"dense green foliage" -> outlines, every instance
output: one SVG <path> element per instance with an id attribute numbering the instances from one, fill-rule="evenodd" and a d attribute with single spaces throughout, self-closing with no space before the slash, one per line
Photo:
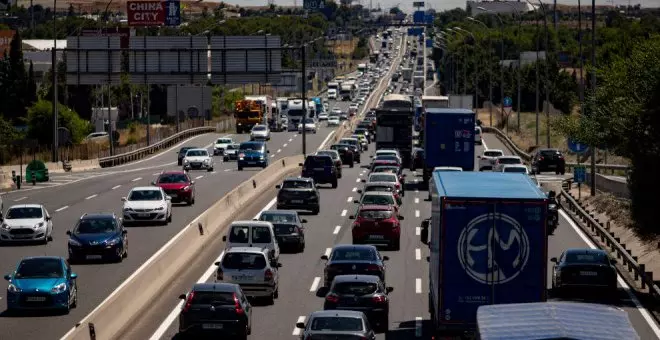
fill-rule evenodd
<path id="1" fill-rule="evenodd" d="M 27 117 L 28 125 L 28 137 L 37 140 L 42 144 L 48 144 L 53 139 L 53 128 L 52 119 L 53 121 L 52 104 L 50 101 L 40 100 L 29 108 Z M 81 118 L 73 111 L 67 107 L 60 104 L 58 107 L 58 126 L 67 128 L 71 133 L 71 137 L 74 143 L 80 142 L 92 129 L 90 122 Z"/>

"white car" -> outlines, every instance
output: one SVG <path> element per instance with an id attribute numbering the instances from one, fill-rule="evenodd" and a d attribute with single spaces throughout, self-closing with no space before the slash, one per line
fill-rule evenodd
<path id="1" fill-rule="evenodd" d="M 492 171 L 497 172 L 501 172 L 504 165 L 519 165 L 523 164 L 523 163 L 522 159 L 518 156 L 508 155 L 504 155 L 506 156 L 501 156 L 496 158 L 496 161 L 493 167 Z"/>
<path id="2" fill-rule="evenodd" d="M 45 244 L 52 240 L 52 229 L 53 227 L 51 218 L 45 207 L 40 204 L 23 204 L 11 206 L 7 211 L 0 227 L 0 243 L 16 241 L 20 242 L 33 241 L 38 241 Z"/>
<path id="3" fill-rule="evenodd" d="M 333 108 L 331 112 L 331 115 L 338 115 L 338 116 L 342 114 L 342 110 L 339 108 Z"/>
<path id="4" fill-rule="evenodd" d="M 136 187 L 131 190 L 127 197 L 122 197 L 122 201 L 124 202 L 123 209 L 124 223 L 139 222 L 157 222 L 164 224 L 171 222 L 172 214 L 172 208 L 171 197 L 166 195 L 162 188 L 153 186 L 147 187 Z"/>
<path id="5" fill-rule="evenodd" d="M 496 162 L 497 158 L 504 155 L 503 151 L 499 149 L 487 149 L 482 151 L 482 155 L 477 156 L 479 165 L 479 171 L 492 170 L 492 169 Z"/>
<path id="6" fill-rule="evenodd" d="M 358 114 L 357 113 L 359 106 L 357 103 L 354 103 L 349 106 L 349 113 L 352 115 Z"/>
<path id="7" fill-rule="evenodd" d="M 315 119 L 307 118 L 305 121 L 304 127 L 306 132 L 311 132 L 315 134 L 317 133 L 317 126 L 315 121 L 313 120 Z M 298 128 L 299 133 L 302 133 L 303 125 L 299 123 Z"/>
<path id="8" fill-rule="evenodd" d="M 250 135 L 250 139 L 254 141 L 261 140 L 261 141 L 266 140 L 270 140 L 270 131 L 269 129 L 266 125 L 258 124 L 252 128 Z"/>
<path id="9" fill-rule="evenodd" d="M 337 98 L 337 94 L 338 94 L 336 89 L 330 89 L 327 91 L 327 95 L 328 99 L 336 100 Z"/>
<path id="10" fill-rule="evenodd" d="M 224 155 L 224 153 L 228 145 L 233 143 L 233 139 L 231 138 L 224 137 L 216 140 L 214 144 L 213 154 L 216 155 Z"/>
<path id="11" fill-rule="evenodd" d="M 482 145 L 483 141 L 482 140 L 482 131 L 481 127 L 477 126 L 475 126 L 474 137 L 475 135 L 475 143 L 479 145 Z"/>
<path id="12" fill-rule="evenodd" d="M 327 121 L 329 116 L 328 113 L 324 112 L 318 114 L 318 120 L 321 121 Z"/>
<path id="13" fill-rule="evenodd" d="M 360 105 L 364 104 L 365 100 L 366 102 L 366 97 L 359 97 L 358 100 L 358 104 Z"/>
<path id="14" fill-rule="evenodd" d="M 198 170 L 203 170 L 205 169 L 209 172 L 213 171 L 214 167 L 214 162 L 212 157 L 211 157 L 206 149 L 199 148 L 188 150 L 185 155 L 183 161 L 183 170 L 187 171 L 195 169 Z"/>
<path id="15" fill-rule="evenodd" d="M 402 159 L 398 150 L 390 149 L 380 149 L 378 150 L 377 150 L 374 157 L 372 158 L 375 158 L 379 156 L 384 156 L 389 155 L 398 157 L 398 158 L 400 161 L 400 163 Z"/>
<path id="16" fill-rule="evenodd" d="M 328 118 L 327 125 L 330 126 L 339 126 L 340 124 L 340 116 L 338 115 L 330 115 Z"/>
<path id="17" fill-rule="evenodd" d="M 524 165 L 512 164 L 514 165 L 506 165 L 502 166 L 502 168 L 501 172 L 508 173 L 522 173 L 528 175 L 529 175 L 529 171 L 527 167 Z"/>

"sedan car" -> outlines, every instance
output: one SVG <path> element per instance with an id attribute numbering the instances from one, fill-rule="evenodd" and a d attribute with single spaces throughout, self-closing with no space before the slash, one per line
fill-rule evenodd
<path id="1" fill-rule="evenodd" d="M 532 173 L 540 174 L 541 172 L 548 171 L 553 171 L 557 174 L 565 175 L 565 159 L 560 150 L 556 149 L 539 149 L 534 155 L 532 161 Z"/>
<path id="2" fill-rule="evenodd" d="M 4 215 L 0 229 L 0 243 L 11 242 L 40 242 L 46 245 L 52 238 L 53 226 L 51 217 L 45 207 L 39 204 L 24 204 L 11 206 Z"/>
<path id="3" fill-rule="evenodd" d="M 404 219 L 403 216 L 399 216 L 395 207 L 388 205 L 361 205 L 358 209 L 357 215 L 352 215 L 348 218 L 356 221 L 352 224 L 352 234 L 353 244 L 384 244 L 396 251 L 400 249 L 400 245 L 401 225 L 400 221 Z"/>
<path id="4" fill-rule="evenodd" d="M 71 308 L 76 307 L 78 294 L 76 282 L 77 276 L 72 270 L 66 260 L 60 257 L 44 256 L 24 258 L 20 261 L 13 272 L 4 276 L 9 283 L 7 289 L 7 310 L 10 312 L 32 310 L 55 309 L 68 314 Z"/>
<path id="5" fill-rule="evenodd" d="M 354 339 L 375 340 L 376 336 L 365 314 L 359 311 L 343 310 L 328 310 L 326 311 L 318 311 L 314 312 L 307 318 L 307 322 L 300 322 L 296 323 L 296 328 L 302 329 L 300 340 L 317 339 Z"/>
<path id="6" fill-rule="evenodd" d="M 168 196 L 170 196 L 173 203 L 184 202 L 189 205 L 195 204 L 195 183 L 185 172 L 179 171 L 169 171 L 167 172 L 162 172 L 156 180 L 152 182 L 152 186 L 157 186 L 163 189 Z"/>
<path id="7" fill-rule="evenodd" d="M 307 132 L 311 132 L 315 134 L 317 133 L 317 126 L 315 120 L 311 118 L 307 118 L 304 123 L 305 131 Z M 303 133 L 303 124 L 298 124 L 298 129 L 299 133 Z"/>
<path id="8" fill-rule="evenodd" d="M 387 332 L 389 324 L 389 299 L 388 294 L 393 291 L 393 287 L 386 287 L 379 277 L 372 275 L 338 275 L 334 279 L 325 298 L 324 305 L 324 310 L 353 310 L 365 313 L 370 323 L 378 326 L 378 330 L 382 332 Z"/>
<path id="9" fill-rule="evenodd" d="M 479 165 L 479 171 L 492 170 L 492 169 L 496 162 L 498 157 L 500 157 L 504 155 L 503 151 L 498 149 L 484 149 L 481 155 L 477 156 Z"/>
<path id="10" fill-rule="evenodd" d="M 212 172 L 214 168 L 214 163 L 213 158 L 209 155 L 208 150 L 201 148 L 191 149 L 187 151 L 183 160 L 183 169 L 187 171 L 192 170 L 207 170 L 208 172 Z"/>
<path id="11" fill-rule="evenodd" d="M 266 125 L 258 124 L 252 128 L 250 135 L 250 139 L 254 141 L 266 141 L 270 140 L 270 131 L 269 129 Z"/>
<path id="12" fill-rule="evenodd" d="M 338 115 L 332 114 L 328 117 L 327 124 L 329 126 L 339 126 L 340 124 L 340 116 Z"/>
<path id="13" fill-rule="evenodd" d="M 184 303 L 179 315 L 179 334 L 184 335 L 200 335 L 235 336 L 245 339 L 251 332 L 251 325 L 252 307 L 239 285 L 231 283 L 196 283 L 189 293 L 178 296 Z"/>
<path id="14" fill-rule="evenodd" d="M 389 256 L 382 256 L 374 245 L 351 245 L 341 244 L 335 246 L 331 251 L 330 256 L 322 255 L 321 259 L 327 261 L 324 270 L 324 286 L 329 288 L 336 275 L 362 274 L 365 275 L 375 275 L 384 281 L 386 272 L 385 261 L 389 260 Z"/>
<path id="15" fill-rule="evenodd" d="M 344 144 L 333 144 L 330 148 L 331 150 L 335 150 L 339 153 L 342 164 L 346 164 L 350 166 L 349 167 L 353 168 L 354 166 L 354 155 L 352 149 L 350 145 Z"/>
<path id="16" fill-rule="evenodd" d="M 177 163 L 180 167 L 183 164 L 183 160 L 188 150 L 194 149 L 198 149 L 198 147 L 194 146 L 184 146 L 186 147 L 181 147 L 177 153 L 178 155 L 178 159 Z"/>
<path id="17" fill-rule="evenodd" d="M 131 190 L 127 197 L 122 197 L 122 201 L 124 202 L 123 209 L 124 223 L 154 222 L 158 222 L 165 225 L 171 221 L 172 217 L 171 197 L 167 196 L 163 189 L 155 186 L 150 187 L 136 187 Z"/>
<path id="18" fill-rule="evenodd" d="M 228 145 L 233 144 L 233 138 L 223 137 L 218 139 L 217 139 L 214 144 L 213 153 L 215 155 L 224 155 L 224 152 Z"/>
<path id="19" fill-rule="evenodd" d="M 282 184 L 275 186 L 278 190 L 277 199 L 277 209 L 297 209 L 310 210 L 314 214 L 318 214 L 320 210 L 320 195 L 313 179 L 309 178 L 299 177 L 297 178 L 293 177 L 284 179 Z"/>
<path id="20" fill-rule="evenodd" d="M 600 249 L 580 248 L 572 248 L 564 251 L 559 258 L 553 257 L 550 261 L 554 263 L 553 268 L 552 285 L 553 291 L 560 295 L 566 293 L 570 290 L 579 290 L 584 293 L 586 292 L 603 293 L 604 296 L 613 297 L 617 295 L 617 281 L 616 260 L 611 258 L 606 251 Z"/>
<path id="21" fill-rule="evenodd" d="M 85 260 L 98 260 L 109 259 L 116 262 L 121 262 L 128 254 L 128 241 L 127 232 L 119 218 L 112 213 L 97 213 L 93 214 L 84 214 L 79 220 L 74 229 L 66 232 L 69 237 L 68 244 L 68 254 L 69 262 L 73 263 Z"/>

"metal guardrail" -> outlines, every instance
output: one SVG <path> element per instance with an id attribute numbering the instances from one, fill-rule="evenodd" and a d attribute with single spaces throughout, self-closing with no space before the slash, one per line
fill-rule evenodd
<path id="1" fill-rule="evenodd" d="M 532 158 L 532 156 L 521 149 L 505 134 L 500 130 L 494 127 L 482 126 L 482 131 L 485 133 L 492 133 L 496 135 L 507 147 L 524 160 L 529 162 Z M 596 164 L 596 171 L 599 173 L 604 173 L 608 172 L 613 175 L 615 171 L 620 171 L 627 172 L 630 168 L 626 165 L 610 164 Z M 566 165 L 568 172 L 578 165 L 577 163 L 567 162 Z M 590 164 L 586 163 L 585 164 L 581 164 L 581 166 L 585 166 L 587 168 L 591 168 Z"/>
<path id="2" fill-rule="evenodd" d="M 102 168 L 115 166 L 138 160 L 146 156 L 154 153 L 163 149 L 168 148 L 187 138 L 201 134 L 213 132 L 217 130 L 217 126 L 206 126 L 204 127 L 200 127 L 188 129 L 180 132 L 149 146 L 121 154 L 102 158 L 99 158 L 99 164 Z"/>
<path id="3" fill-rule="evenodd" d="M 593 239 L 598 239 L 601 245 L 605 246 L 607 251 L 615 253 L 618 260 L 627 271 L 632 274 L 633 279 L 641 285 L 641 289 L 648 289 L 649 293 L 656 299 L 660 299 L 660 288 L 654 282 L 652 272 L 647 272 L 644 264 L 639 264 L 637 256 L 632 255 L 625 245 L 620 242 L 620 238 L 614 236 L 614 233 L 609 231 L 609 222 L 605 223 L 601 222 L 585 210 L 581 202 L 575 199 L 571 193 L 566 191 L 571 185 L 571 181 L 564 181 L 558 197 L 560 198 L 558 201 L 562 208 L 568 211 L 572 218 L 577 219 L 577 225 Z"/>

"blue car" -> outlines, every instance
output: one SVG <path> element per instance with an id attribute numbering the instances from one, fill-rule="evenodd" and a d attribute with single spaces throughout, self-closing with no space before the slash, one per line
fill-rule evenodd
<path id="1" fill-rule="evenodd" d="M 127 232 L 123 225 L 121 220 L 115 214 L 109 213 L 98 213 L 96 214 L 86 214 L 82 216 L 73 230 L 65 232 L 69 235 L 68 246 L 69 261 L 72 263 L 85 260 L 103 260 L 108 259 L 116 262 L 120 262 L 127 256 L 128 244 Z"/>
<path id="2" fill-rule="evenodd" d="M 239 171 L 243 171 L 243 168 L 250 167 L 257 167 L 266 168 L 269 163 L 269 157 L 268 159 L 269 150 L 267 150 L 265 142 L 258 141 L 242 142 L 239 147 L 237 165 Z"/>
<path id="3" fill-rule="evenodd" d="M 29 257 L 21 260 L 13 273 L 3 276 L 9 283 L 7 290 L 7 308 L 8 312 L 31 310 L 60 310 L 66 314 L 77 305 L 77 287 L 76 282 L 77 274 L 73 273 L 65 259 L 58 257 L 42 256 L 44 257 Z"/>

